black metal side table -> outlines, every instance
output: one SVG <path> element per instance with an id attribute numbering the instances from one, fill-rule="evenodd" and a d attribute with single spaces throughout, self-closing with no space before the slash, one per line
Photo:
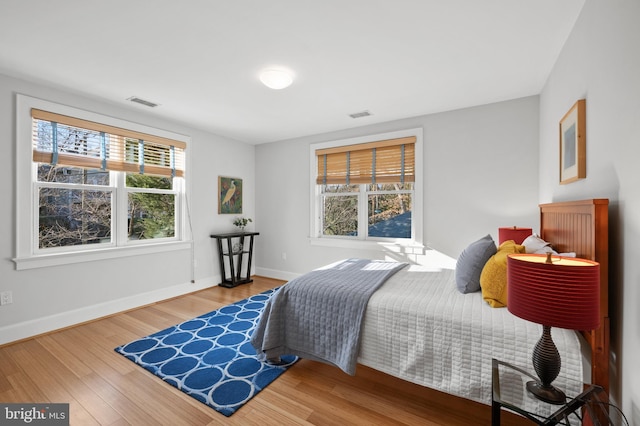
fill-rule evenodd
<path id="1" fill-rule="evenodd" d="M 232 232 L 234 233 L 212 234 L 209 236 L 216 239 L 217 243 L 221 277 L 222 281 L 219 285 L 225 287 L 231 288 L 241 284 L 252 282 L 251 275 L 251 268 L 253 251 L 254 237 L 260 234 L 257 232 Z M 243 270 L 245 254 L 247 259 L 244 276 Z M 229 274 L 227 274 L 227 263 L 229 267 Z M 223 240 L 227 243 L 223 245 Z"/>
<path id="2" fill-rule="evenodd" d="M 493 358 L 492 363 L 492 426 L 499 426 L 502 408 L 515 412 L 540 425 L 567 425 L 582 424 L 582 417 L 588 417 L 594 425 L 606 425 L 613 424 L 608 414 L 607 405 L 608 398 L 602 387 L 595 385 L 576 384 L 576 388 L 585 390 L 577 396 L 568 396 L 566 403 L 559 405 L 550 404 L 539 400 L 526 390 L 526 382 L 538 379 L 525 370 Z"/>

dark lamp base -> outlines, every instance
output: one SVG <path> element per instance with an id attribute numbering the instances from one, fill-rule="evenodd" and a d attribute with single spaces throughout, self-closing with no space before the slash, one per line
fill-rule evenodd
<path id="1" fill-rule="evenodd" d="M 544 387 L 541 383 L 534 381 L 529 381 L 526 385 L 527 390 L 531 393 L 537 398 L 543 401 L 551 404 L 560 405 L 566 403 L 566 396 L 563 391 L 560 390 L 551 385 Z"/>

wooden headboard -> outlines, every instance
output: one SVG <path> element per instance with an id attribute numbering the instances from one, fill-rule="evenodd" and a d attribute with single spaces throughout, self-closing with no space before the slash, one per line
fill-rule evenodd
<path id="1" fill-rule="evenodd" d="M 551 243 L 553 248 L 558 252 L 575 252 L 577 257 L 598 261 L 600 265 L 600 306 L 601 324 L 598 330 L 581 332 L 591 347 L 591 382 L 600 385 L 609 393 L 609 336 L 610 330 L 608 306 L 608 209 L 609 199 L 590 199 L 578 201 L 540 204 L 540 235 L 542 239 Z"/>

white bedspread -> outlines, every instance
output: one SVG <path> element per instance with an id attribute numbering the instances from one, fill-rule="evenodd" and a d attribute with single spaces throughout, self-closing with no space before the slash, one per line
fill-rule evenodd
<path id="1" fill-rule="evenodd" d="M 454 281 L 455 261 L 435 251 L 429 254 L 433 259 L 433 265 L 428 267 L 411 265 L 396 273 L 370 299 L 365 315 L 359 360 L 362 364 L 408 381 L 487 404 L 491 404 L 491 359 L 496 358 L 532 371 L 531 353 L 542 332 L 542 327 L 514 316 L 505 308 L 491 308 L 482 298 L 481 293 L 461 294 L 456 289 Z M 552 336 L 561 356 L 562 368 L 560 375 L 571 379 L 570 385 L 560 378 L 553 383 L 570 395 L 577 395 L 582 389 L 575 389 L 582 379 L 582 362 L 579 339 L 574 331 L 552 328 Z"/>

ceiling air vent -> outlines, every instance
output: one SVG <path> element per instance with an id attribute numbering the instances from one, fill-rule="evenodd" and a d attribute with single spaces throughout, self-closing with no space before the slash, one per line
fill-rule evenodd
<path id="1" fill-rule="evenodd" d="M 135 96 L 133 96 L 129 98 L 126 99 L 132 102 L 147 106 L 153 108 L 153 107 L 157 107 L 159 104 L 148 101 Z"/>
<path id="2" fill-rule="evenodd" d="M 350 114 L 349 115 L 350 117 L 354 119 L 358 118 L 365 117 L 372 115 L 368 110 L 367 110 L 359 112 Z"/>

